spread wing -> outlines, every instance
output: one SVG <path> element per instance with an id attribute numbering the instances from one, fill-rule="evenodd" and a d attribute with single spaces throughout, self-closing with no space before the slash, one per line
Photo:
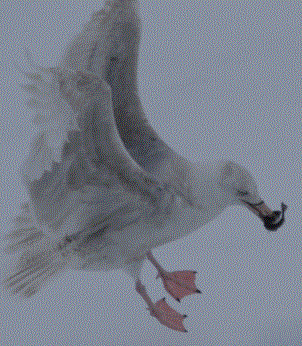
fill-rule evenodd
<path id="1" fill-rule="evenodd" d="M 31 82 L 23 87 L 31 96 L 28 105 L 36 111 L 35 121 L 41 132 L 34 141 L 29 155 L 23 167 L 23 176 L 29 191 L 31 204 L 39 223 L 46 223 L 48 227 L 58 230 L 72 213 L 82 204 L 83 192 L 89 185 L 103 189 L 97 193 L 85 195 L 85 199 L 93 203 L 96 194 L 99 202 L 105 204 L 109 194 L 104 187 L 117 185 L 124 204 L 137 198 L 157 208 L 163 196 L 161 186 L 174 185 L 181 194 L 186 171 L 186 162 L 169 148 L 158 136 L 146 119 L 137 91 L 137 64 L 140 29 L 140 24 L 135 0 L 115 0 L 106 2 L 104 9 L 94 14 L 91 20 L 74 40 L 66 52 L 58 68 L 52 69 L 41 69 L 36 73 L 26 75 Z"/>
<path id="2" fill-rule="evenodd" d="M 98 211 L 107 214 L 126 205 L 148 205 L 152 208 L 159 204 L 162 194 L 162 189 L 158 182 L 136 162 L 126 150 L 116 128 L 113 111 L 111 90 L 107 83 L 97 76 L 89 72 L 75 72 L 71 70 L 57 68 L 47 69 L 41 69 L 38 73 L 26 75 L 32 82 L 22 87 L 30 94 L 29 105 L 36 113 L 35 122 L 40 130 L 31 147 L 30 153 L 22 169 L 22 175 L 29 192 L 31 207 L 38 222 L 51 230 L 59 230 L 70 215 L 75 214 L 77 210 L 91 210 L 86 205 L 98 205 Z"/>
<path id="3" fill-rule="evenodd" d="M 146 170 L 154 175 L 157 179 L 162 180 L 162 167 L 176 161 L 179 163 L 180 159 L 157 134 L 146 118 L 139 98 L 137 86 L 137 67 L 140 33 L 140 23 L 136 1 L 126 0 L 107 1 L 104 9 L 95 13 L 79 35 L 75 38 L 66 52 L 59 66 L 85 71 L 91 71 L 107 81 L 112 90 L 114 114 L 118 131 L 126 148 L 133 158 Z M 167 179 L 170 173 L 166 170 L 165 175 Z M 175 175 L 175 172 L 170 174 Z"/>

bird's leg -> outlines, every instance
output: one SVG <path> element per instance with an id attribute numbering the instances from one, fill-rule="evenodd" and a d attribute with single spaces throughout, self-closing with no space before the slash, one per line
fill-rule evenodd
<path id="1" fill-rule="evenodd" d="M 183 321 L 186 316 L 179 313 L 172 308 L 166 303 L 165 298 L 163 298 L 154 304 L 151 300 L 144 286 L 139 279 L 136 283 L 136 290 L 145 301 L 149 307 L 147 308 L 150 312 L 150 315 L 157 318 L 159 322 L 167 327 L 177 331 L 187 332 L 183 324 Z"/>
<path id="2" fill-rule="evenodd" d="M 201 293 L 197 288 L 195 284 L 195 277 L 196 271 L 182 271 L 168 272 L 161 267 L 161 266 L 156 260 L 150 250 L 147 254 L 147 257 L 150 261 L 155 267 L 158 271 L 157 278 L 161 278 L 163 282 L 164 286 L 166 290 L 173 298 L 179 302 L 184 297 L 191 294 L 197 293 Z"/>

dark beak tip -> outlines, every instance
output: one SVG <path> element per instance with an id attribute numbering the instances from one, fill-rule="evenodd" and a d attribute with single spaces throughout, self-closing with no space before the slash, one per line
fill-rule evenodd
<path id="1" fill-rule="evenodd" d="M 265 228 L 270 231 L 275 231 L 284 223 L 285 219 L 284 214 L 288 206 L 283 203 L 281 203 L 281 211 L 274 211 L 272 215 L 270 216 L 264 216 L 262 219 L 264 223 Z"/>

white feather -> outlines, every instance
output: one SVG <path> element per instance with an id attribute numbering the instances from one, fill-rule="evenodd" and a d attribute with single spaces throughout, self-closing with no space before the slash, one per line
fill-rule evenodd
<path id="1" fill-rule="evenodd" d="M 29 84 L 21 85 L 21 88 L 25 91 L 28 96 L 26 104 L 33 112 L 33 125 L 39 129 L 40 133 L 37 145 L 42 145 L 42 137 L 43 139 L 43 148 L 40 149 L 40 155 L 44 152 L 47 157 L 47 162 L 51 161 L 58 162 L 61 160 L 61 156 L 63 145 L 68 140 L 68 133 L 79 130 L 77 123 L 76 115 L 66 100 L 61 96 L 59 81 L 55 76 L 51 69 L 41 68 L 33 73 L 26 73 L 25 76 L 30 80 Z"/>
<path id="2" fill-rule="evenodd" d="M 71 260 L 70 251 L 59 244 L 64 244 L 64 241 L 59 242 L 49 237 L 36 221 L 34 216 L 28 203 L 24 203 L 21 207 L 21 212 L 14 220 L 14 226 L 11 232 L 6 235 L 7 243 L 5 251 L 10 253 L 23 251 L 17 262 L 12 264 L 9 262 L 6 270 L 7 274 L 2 283 L 11 293 L 20 295 L 25 297 L 29 297 L 36 293 L 46 282 L 64 269 Z"/>

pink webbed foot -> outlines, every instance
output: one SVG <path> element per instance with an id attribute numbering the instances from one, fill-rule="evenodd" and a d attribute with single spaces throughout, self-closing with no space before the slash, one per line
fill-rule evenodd
<path id="1" fill-rule="evenodd" d="M 183 321 L 186 316 L 179 313 L 168 305 L 165 300 L 165 298 L 163 298 L 154 304 L 151 300 L 146 291 L 145 286 L 144 287 L 138 279 L 136 286 L 136 290 L 142 297 L 148 305 L 148 310 L 150 311 L 150 315 L 157 318 L 160 323 L 171 329 L 182 332 L 187 332 L 183 324 Z"/>
<path id="2" fill-rule="evenodd" d="M 173 298 L 179 302 L 183 298 L 188 295 L 196 293 L 201 293 L 197 288 L 195 284 L 195 279 L 196 271 L 177 271 L 170 273 L 163 269 L 153 256 L 151 252 L 147 252 L 147 257 L 156 268 L 157 268 L 158 272 L 157 278 L 161 278 L 164 286 L 166 290 Z"/>
<path id="3" fill-rule="evenodd" d="M 156 278 L 161 278 L 164 286 L 166 290 L 173 298 L 179 302 L 183 298 L 188 295 L 196 293 L 201 293 L 197 288 L 195 284 L 195 279 L 196 271 L 176 271 L 171 273 L 167 272 L 159 272 Z"/>
<path id="4" fill-rule="evenodd" d="M 165 298 L 163 298 L 155 303 L 155 311 L 153 310 L 150 311 L 151 316 L 155 316 L 159 321 L 162 324 L 174 330 L 183 332 L 187 332 L 183 324 L 183 321 L 186 317 L 186 315 L 182 315 L 172 308 L 166 303 Z"/>

